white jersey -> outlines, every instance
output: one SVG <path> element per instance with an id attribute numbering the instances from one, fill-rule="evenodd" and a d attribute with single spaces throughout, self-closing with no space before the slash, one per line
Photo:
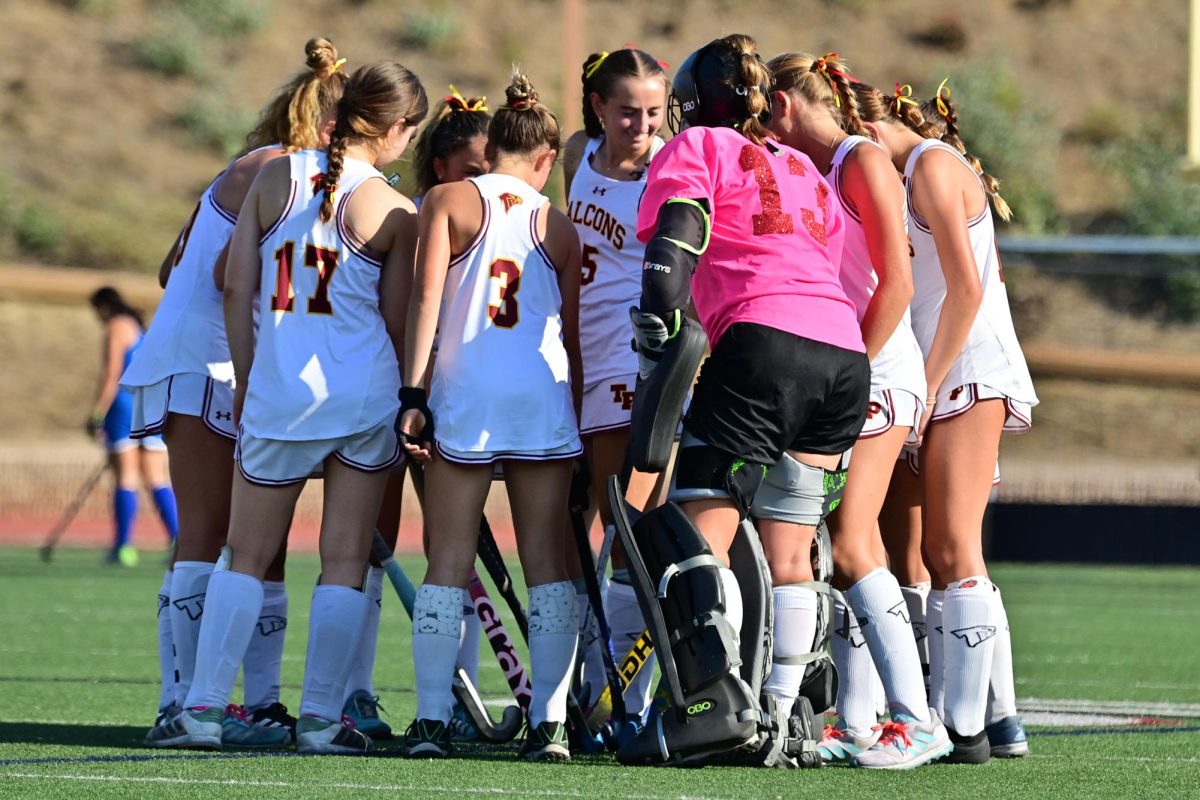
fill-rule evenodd
<path id="1" fill-rule="evenodd" d="M 857 210 L 844 194 L 842 166 L 847 156 L 859 145 L 879 146 L 864 136 L 849 136 L 840 144 L 834 154 L 828 180 L 846 213 L 848 222 L 840 267 L 840 278 L 844 291 L 856 307 L 857 319 L 861 324 L 872 296 L 878 286 L 878 278 L 872 263 L 865 230 Z M 923 404 L 927 395 L 923 355 L 913 332 L 910 310 L 906 310 L 903 317 L 890 338 L 871 361 L 871 392 L 899 389 L 911 393 Z M 896 201 L 903 216 L 906 232 L 910 224 L 903 195 L 898 195 Z"/>
<path id="2" fill-rule="evenodd" d="M 131 388 L 151 386 L 176 374 L 200 374 L 232 386 L 233 372 L 225 331 L 222 293 L 216 287 L 213 277 L 214 265 L 230 239 L 237 221 L 237 215 L 221 207 L 214 196 L 224 172 L 207 187 L 182 234 L 166 288 L 142 345 L 121 378 L 121 385 Z M 280 149 L 273 145 L 266 149 Z"/>
<path id="3" fill-rule="evenodd" d="M 379 285 L 382 262 L 346 224 L 344 217 L 349 200 L 363 182 L 384 176 L 368 163 L 346 157 L 334 200 L 335 216 L 326 224 L 317 214 L 325 192 L 314 189 L 317 176 L 326 170 L 326 153 L 307 149 L 289 156 L 292 190 L 282 215 L 259 240 L 262 276 L 259 294 L 260 321 L 241 425 L 257 438 L 306 441 L 349 436 L 395 418 L 400 382 L 398 361 L 379 308 Z"/>
<path id="4" fill-rule="evenodd" d="M 636 237 L 638 207 L 645 188 L 645 171 L 638 180 L 620 181 L 601 175 L 591 167 L 590 160 L 603 142 L 602 137 L 588 141 L 571 186 L 567 214 L 576 226 L 582 249 L 582 266 L 579 320 L 581 350 L 587 389 L 612 378 L 638 372 L 637 356 L 630 346 L 631 332 L 628 315 L 629 308 L 638 304 L 641 292 L 641 274 L 645 247 Z M 664 144 L 656 135 L 651 146 L 651 158 Z"/>
<path id="5" fill-rule="evenodd" d="M 567 353 L 563 345 L 558 274 L 537 233 L 538 212 L 549 200 L 517 177 L 499 174 L 489 174 L 469 179 L 482 196 L 483 210 L 482 228 L 469 249 L 449 262 L 439 320 L 440 334 L 429 399 L 439 445 L 459 453 L 488 453 L 496 456 L 541 453 L 568 445 L 578 446 L 578 425 L 573 407 Z"/>
<path id="6" fill-rule="evenodd" d="M 989 206 L 985 205 L 983 212 L 967 222 L 972 250 L 982 289 L 982 302 L 962 351 L 950 369 L 941 388 L 947 391 L 970 384 L 982 384 L 1013 400 L 1033 406 L 1038 402 L 1027 366 L 1014 330 L 996 244 L 994 225 Z M 920 157 L 935 147 L 954 155 L 969 170 L 971 166 L 955 149 L 937 140 L 927 139 L 916 147 L 907 161 L 904 172 L 911 223 L 910 238 L 913 248 L 914 297 L 911 308 L 914 333 L 926 357 L 931 349 L 947 290 L 932 232 L 912 204 L 912 176 Z"/>

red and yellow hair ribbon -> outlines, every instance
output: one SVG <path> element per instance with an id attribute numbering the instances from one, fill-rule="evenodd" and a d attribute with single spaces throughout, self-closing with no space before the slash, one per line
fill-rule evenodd
<path id="1" fill-rule="evenodd" d="M 460 93 L 452 83 L 449 87 L 451 94 L 443 98 L 450 106 L 453 111 L 460 112 L 488 112 L 489 108 L 486 104 L 486 97 L 475 98 L 469 101 Z"/>
<path id="2" fill-rule="evenodd" d="M 914 106 L 919 106 L 918 102 L 912 99 L 913 87 L 909 84 L 900 84 L 898 81 L 895 85 L 895 92 L 893 104 L 893 109 L 894 115 L 899 116 L 901 112 L 904 103 Z"/>
<path id="3" fill-rule="evenodd" d="M 334 74 L 342 70 L 347 61 L 346 57 L 343 57 L 336 60 L 330 71 L 330 75 Z"/>
<path id="4" fill-rule="evenodd" d="M 951 91 L 947 85 L 950 77 L 946 77 L 939 85 L 936 95 L 936 105 L 938 113 L 944 118 L 949 119 L 951 115 L 951 111 L 946 101 L 950 100 L 951 95 Z"/>
<path id="5" fill-rule="evenodd" d="M 850 75 L 829 67 L 828 62 L 832 60 L 840 60 L 840 54 L 835 52 L 828 52 L 814 61 L 811 69 L 822 75 L 828 82 L 833 93 L 836 107 L 840 108 L 840 94 L 832 76 L 838 76 L 851 83 L 857 82 Z"/>

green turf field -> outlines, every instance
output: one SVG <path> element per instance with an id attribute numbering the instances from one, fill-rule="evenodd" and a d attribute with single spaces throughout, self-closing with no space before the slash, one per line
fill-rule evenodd
<path id="1" fill-rule="evenodd" d="M 1005 596 L 1014 636 L 1018 690 L 1030 727 L 1032 755 L 1024 760 L 996 761 L 985 767 L 931 766 L 909 773 L 887 774 L 832 768 L 812 771 L 628 769 L 605 757 L 581 757 L 569 766 L 518 764 L 511 748 L 473 752 L 447 763 L 400 760 L 386 742 L 378 758 L 166 754 L 139 746 L 153 715 L 158 689 L 153 615 L 161 568 L 146 554 L 136 570 L 101 567 L 93 551 L 62 551 L 49 566 L 41 564 L 32 550 L 0 549 L 0 797 L 147 797 L 192 798 L 339 797 L 725 798 L 994 797 L 1200 797 L 1200 570 L 1003 565 L 992 571 Z M 386 595 L 375 682 L 393 727 L 404 728 L 414 709 L 408 621 L 394 596 Z M 291 618 L 284 668 L 284 702 L 297 708 L 307 625 L 307 605 L 317 566 L 313 556 L 299 555 L 290 564 Z M 485 695 L 499 700 L 508 690 L 484 646 L 480 681 Z M 405 562 L 414 580 L 421 578 L 418 560 Z"/>

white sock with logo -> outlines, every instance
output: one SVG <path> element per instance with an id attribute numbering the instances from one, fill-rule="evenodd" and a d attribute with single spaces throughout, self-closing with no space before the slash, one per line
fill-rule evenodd
<path id="1" fill-rule="evenodd" d="M 160 668 L 160 688 L 159 711 L 175 703 L 176 681 L 176 672 L 169 599 L 173 575 L 172 569 L 167 569 L 157 595 L 157 645 Z"/>
<path id="2" fill-rule="evenodd" d="M 478 676 L 481 630 L 480 620 L 469 600 L 464 612 L 459 649 L 457 659 L 458 666 L 464 670 L 474 685 L 478 684 Z"/>
<path id="3" fill-rule="evenodd" d="M 926 628 L 929 659 L 929 705 L 944 719 L 945 658 L 944 653 L 943 614 L 945 591 L 931 589 L 927 597 L 927 611 Z"/>
<path id="4" fill-rule="evenodd" d="M 380 623 L 384 571 L 381 567 L 369 566 L 367 570 L 363 588 L 363 592 L 370 601 L 363 624 L 363 631 L 346 683 L 344 700 L 357 691 L 363 691 L 374 697 L 373 680 L 373 670 L 376 658 L 378 632 Z"/>
<path id="5" fill-rule="evenodd" d="M 211 574 L 202 623 L 197 640 L 193 680 L 182 704 L 185 708 L 226 708 L 235 682 L 260 613 L 263 601 L 263 582 L 253 576 L 222 570 Z M 177 563 L 176 578 L 179 572 Z"/>
<path id="6" fill-rule="evenodd" d="M 545 721 L 564 723 L 566 719 L 566 700 L 574 664 L 579 630 L 578 610 L 574 589 L 570 580 L 529 587 L 529 612 L 528 621 L 532 698 L 529 709 L 529 725 L 534 728 Z"/>
<path id="7" fill-rule="evenodd" d="M 346 585 L 317 585 L 313 590 L 305 671 L 300 709 L 301 715 L 336 722 L 341 720 L 346 681 L 352 663 L 357 653 L 369 607 L 375 605 L 361 590 Z"/>
<path id="8" fill-rule="evenodd" d="M 927 581 L 911 586 L 900 586 L 907 606 L 913 635 L 921 662 L 926 695 L 928 696 L 929 690 L 930 661 L 929 656 L 927 628 L 927 604 L 931 586 Z"/>
<path id="9" fill-rule="evenodd" d="M 789 712 L 796 699 L 808 664 L 787 663 L 789 659 L 801 657 L 812 652 L 816 634 L 818 596 L 811 588 L 791 585 L 773 587 L 772 596 L 774 610 L 773 653 L 774 662 L 763 688 L 764 692 L 775 697 L 781 707 Z"/>
<path id="10" fill-rule="evenodd" d="M 840 598 L 835 596 L 831 638 L 832 659 L 839 678 L 836 708 L 842 728 L 859 737 L 866 737 L 877 722 L 871 686 L 873 681 L 877 681 L 875 665 L 857 619 Z"/>
<path id="11" fill-rule="evenodd" d="M 175 690 L 176 702 L 183 706 L 191 687 L 197 656 L 197 647 L 210 577 L 213 573 L 214 563 L 205 562 L 180 561 L 174 565 L 170 595 L 171 599 L 169 609 L 175 658 L 176 686 Z"/>
<path id="12" fill-rule="evenodd" d="M 924 722 L 929 722 L 929 713 L 922 672 L 908 613 L 908 607 L 896 578 L 885 567 L 879 567 L 858 581 L 843 594 L 853 609 L 882 681 L 889 708 L 893 715 L 899 712 Z"/>
<path id="13" fill-rule="evenodd" d="M 577 662 L 581 656 L 583 665 L 582 682 L 587 688 L 589 704 L 594 703 L 608 682 L 601 648 L 609 646 L 601 637 L 598 623 L 590 610 L 590 603 L 584 579 L 578 578 L 571 581 L 575 594 L 576 611 L 579 622 L 579 636 L 577 644 Z"/>
<path id="14" fill-rule="evenodd" d="M 415 667 L 417 698 L 417 718 L 449 722 L 453 704 L 452 685 L 460 639 L 466 592 L 463 588 L 427 584 L 423 584 L 418 588 L 414 603 L 412 647 Z"/>
<path id="15" fill-rule="evenodd" d="M 1017 714 L 1013 665 L 1012 645 L 1009 622 L 999 589 L 993 585 L 994 590 L 991 598 L 998 629 L 993 657 L 989 694 L 988 712 L 985 723 L 990 724 Z"/>
<path id="16" fill-rule="evenodd" d="M 280 581 L 264 581 L 262 608 L 244 658 L 244 706 L 251 710 L 262 708 L 280 701 L 281 670 L 288 617 L 288 600 L 285 582 Z"/>
<path id="17" fill-rule="evenodd" d="M 943 609 L 943 639 L 945 670 L 944 708 L 946 725 L 962 736 L 971 736 L 983 731 L 994 649 L 999 626 L 993 607 L 992 584 L 985 576 L 973 576 L 948 584 Z"/>

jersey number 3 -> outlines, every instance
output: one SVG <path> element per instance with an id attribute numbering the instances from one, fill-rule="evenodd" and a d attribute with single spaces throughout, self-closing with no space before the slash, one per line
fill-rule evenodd
<path id="1" fill-rule="evenodd" d="M 318 281 L 314 295 L 307 300 L 307 312 L 311 314 L 333 315 L 333 309 L 329 299 L 329 286 L 338 265 L 338 252 L 308 244 L 305 249 L 305 266 L 317 269 Z M 275 251 L 275 258 L 277 265 L 276 288 L 271 300 L 271 310 L 278 312 L 290 312 L 294 310 L 294 297 L 292 287 L 295 242 L 288 241 Z"/>
<path id="2" fill-rule="evenodd" d="M 490 302 L 488 308 L 489 317 L 497 327 L 509 329 L 513 328 L 519 321 L 519 305 L 516 296 L 520 286 L 521 274 L 520 266 L 514 261 L 506 258 L 499 258 L 491 263 L 489 274 L 490 281 L 495 281 L 496 291 L 492 296 L 497 298 L 497 302 Z"/>

